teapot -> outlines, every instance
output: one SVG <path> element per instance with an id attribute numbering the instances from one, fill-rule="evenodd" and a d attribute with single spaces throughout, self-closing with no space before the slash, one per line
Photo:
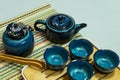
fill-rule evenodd
<path id="1" fill-rule="evenodd" d="M 42 32 L 45 32 L 46 34 L 47 39 L 54 43 L 62 44 L 66 43 L 71 40 L 74 35 L 79 32 L 79 30 L 87 26 L 87 24 L 83 23 L 79 24 L 75 24 L 75 22 L 74 20 L 71 16 L 64 14 L 57 13 L 59 14 L 55 14 L 51 16 L 50 16 L 45 20 L 37 20 L 34 25 L 35 30 Z M 42 24 L 46 26 L 45 29 L 40 28 L 38 25 L 38 24 Z"/>
<path id="2" fill-rule="evenodd" d="M 7 25 L 6 29 L 3 34 L 2 39 L 3 44 L 5 52 L 5 53 L 17 56 L 27 56 L 32 53 L 32 51 L 34 47 L 34 39 L 32 31 L 26 26 L 28 25 L 24 25 L 24 24 L 20 22 L 21 23 L 15 22 L 8 24 L 8 27 Z"/>

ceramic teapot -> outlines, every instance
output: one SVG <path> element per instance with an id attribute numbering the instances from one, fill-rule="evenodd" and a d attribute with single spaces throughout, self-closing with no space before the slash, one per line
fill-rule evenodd
<path id="1" fill-rule="evenodd" d="M 8 54 L 19 56 L 26 56 L 32 53 L 32 51 L 34 47 L 34 39 L 32 31 L 25 25 L 22 23 L 12 22 L 14 23 L 10 23 L 6 28 L 5 32 L 3 34 L 2 39 L 5 52 Z"/>
<path id="2" fill-rule="evenodd" d="M 34 25 L 35 30 L 42 32 L 45 32 L 46 34 L 47 39 L 54 43 L 65 43 L 71 40 L 74 35 L 79 32 L 79 30 L 87 26 L 87 24 L 83 23 L 79 24 L 75 24 L 75 23 L 74 19 L 70 16 L 65 14 L 55 14 L 51 16 L 50 16 L 45 20 L 37 20 Z M 38 25 L 38 24 L 42 24 L 46 26 L 46 28 L 44 29 L 40 28 Z"/>

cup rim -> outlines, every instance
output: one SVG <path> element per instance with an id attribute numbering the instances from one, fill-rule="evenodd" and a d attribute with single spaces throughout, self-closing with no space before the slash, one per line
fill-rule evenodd
<path id="1" fill-rule="evenodd" d="M 69 50 L 72 56 L 76 57 L 77 58 L 88 58 L 92 53 L 94 49 L 92 48 L 94 47 L 92 43 L 87 39 L 83 38 L 79 38 L 81 39 L 76 39 L 71 41 L 69 44 Z M 82 42 L 88 45 L 89 45 L 90 51 L 86 57 L 84 57 L 76 56 L 71 50 L 71 49 L 75 43 L 75 42 L 79 43 L 78 42 L 82 43 Z M 84 45 L 83 44 L 83 46 L 84 46 Z"/>
<path id="2" fill-rule="evenodd" d="M 94 56 L 93 56 L 95 64 L 102 69 L 109 70 L 113 69 L 119 65 L 119 56 L 113 51 L 109 49 L 99 49 L 99 50 L 95 52 Z M 109 68 L 107 68 L 103 67 L 96 62 L 98 58 L 97 57 L 98 54 L 101 54 L 99 53 L 103 54 L 107 54 L 110 53 L 108 54 L 113 56 L 112 57 L 116 58 L 115 59 L 114 63 L 115 63 L 113 67 Z M 108 56 L 108 58 L 109 57 L 111 56 Z M 108 53 L 107 53 L 107 52 L 108 52 Z"/>
<path id="3" fill-rule="evenodd" d="M 57 65 L 58 66 L 54 65 L 51 65 L 48 60 L 47 58 L 48 56 L 46 55 L 50 52 L 48 51 L 53 49 L 54 50 L 58 49 L 63 50 L 65 55 L 66 55 L 66 59 L 64 60 L 64 64 L 63 65 L 65 65 L 70 58 L 69 55 L 68 51 L 64 48 L 60 46 L 53 46 L 51 47 L 46 49 L 46 51 L 44 53 L 44 59 L 48 66 L 49 65 L 59 67 L 61 66 L 62 68 L 62 65 Z"/>
<path id="4" fill-rule="evenodd" d="M 85 64 L 88 69 L 88 66 L 90 71 L 88 71 L 89 75 L 87 75 L 88 79 L 90 79 L 94 74 L 94 69 L 92 65 L 86 61 L 80 60 L 75 60 L 71 61 L 68 65 L 67 70 L 67 72 L 70 77 L 71 78 L 75 79 L 70 75 L 71 68 L 69 67 L 75 66 L 75 62 L 76 63 L 80 63 L 81 66 L 81 62 L 84 66 Z M 80 64 L 76 64 L 78 65 Z"/>

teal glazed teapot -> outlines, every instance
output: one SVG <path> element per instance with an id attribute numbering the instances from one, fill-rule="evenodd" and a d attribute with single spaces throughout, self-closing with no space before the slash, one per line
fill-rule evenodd
<path id="1" fill-rule="evenodd" d="M 7 54 L 9 54 L 17 56 L 26 56 L 32 53 L 32 51 L 34 47 L 34 39 L 32 31 L 25 25 L 22 23 L 12 22 L 14 23 L 10 23 L 7 27 L 4 33 L 3 34 L 2 38 L 4 49 Z"/>
<path id="2" fill-rule="evenodd" d="M 79 30 L 87 26 L 87 24 L 83 23 L 79 24 L 75 24 L 75 23 L 74 19 L 70 16 L 65 14 L 57 14 L 50 16 L 45 20 L 37 20 L 34 25 L 35 30 L 42 32 L 45 32 L 46 34 L 47 39 L 54 43 L 62 44 L 67 42 L 70 41 L 75 34 L 78 33 Z M 42 24 L 46 26 L 46 28 L 44 29 L 40 28 L 38 25 L 38 24 Z"/>

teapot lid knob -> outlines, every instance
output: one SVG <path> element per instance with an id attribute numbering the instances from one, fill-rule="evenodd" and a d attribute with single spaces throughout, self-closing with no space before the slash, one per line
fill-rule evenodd
<path id="1" fill-rule="evenodd" d="M 12 23 L 11 23 L 7 26 L 6 31 L 8 37 L 12 39 L 18 40 L 24 38 L 27 34 L 28 30 L 26 26 L 22 23 L 20 22 L 21 23 L 14 22 Z"/>
<path id="2" fill-rule="evenodd" d="M 64 21 L 66 17 L 62 15 L 58 15 L 58 21 L 60 22 Z"/>

